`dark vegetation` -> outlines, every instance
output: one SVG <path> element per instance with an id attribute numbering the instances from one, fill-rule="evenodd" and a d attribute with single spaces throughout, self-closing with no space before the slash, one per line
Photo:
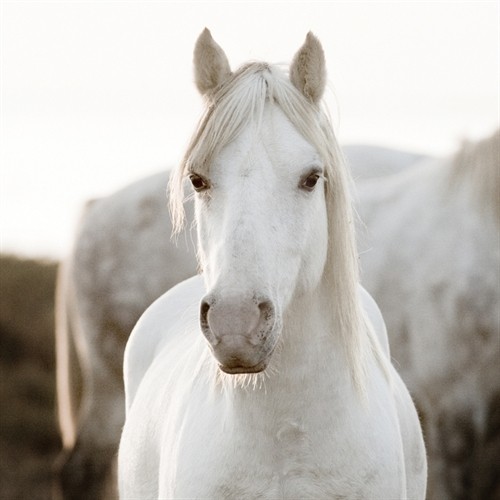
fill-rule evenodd
<path id="1" fill-rule="evenodd" d="M 54 298 L 57 264 L 53 262 L 26 260 L 12 256 L 0 255 L 0 496 L 0 500 L 49 499 L 51 494 L 52 470 L 54 460 L 60 448 L 60 443 L 56 423 L 55 398 Z"/>

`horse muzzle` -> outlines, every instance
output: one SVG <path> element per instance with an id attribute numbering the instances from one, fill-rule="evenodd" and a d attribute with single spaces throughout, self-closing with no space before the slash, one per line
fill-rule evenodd
<path id="1" fill-rule="evenodd" d="M 275 334 L 276 315 L 274 305 L 271 300 L 264 298 L 257 299 L 255 295 L 248 299 L 243 299 L 236 297 L 222 298 L 212 293 L 207 295 L 201 302 L 200 311 L 200 325 L 203 333 L 208 341 L 221 370 L 230 374 L 257 373 L 265 370 L 276 343 Z"/>

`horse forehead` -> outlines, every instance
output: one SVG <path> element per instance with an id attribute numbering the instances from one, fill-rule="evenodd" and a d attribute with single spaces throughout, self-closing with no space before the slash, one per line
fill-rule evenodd
<path id="1" fill-rule="evenodd" d="M 261 123 L 254 122 L 245 127 L 235 139 L 222 150 L 217 162 L 222 168 L 221 175 L 231 175 L 247 177 L 258 176 L 263 180 L 271 175 L 280 178 L 284 176 L 294 175 L 295 171 L 301 172 L 307 166 L 320 163 L 319 155 L 315 148 L 304 138 L 281 110 L 275 105 L 270 105 L 265 108 Z M 225 168 L 227 164 L 231 168 Z"/>
<path id="2" fill-rule="evenodd" d="M 267 117 L 265 113 L 261 132 L 262 140 L 262 144 L 271 162 L 277 167 L 283 166 L 288 169 L 295 167 L 301 169 L 306 164 L 315 161 L 319 161 L 319 156 L 314 146 L 307 141 L 286 116 L 278 106 L 270 106 L 267 110 Z"/>

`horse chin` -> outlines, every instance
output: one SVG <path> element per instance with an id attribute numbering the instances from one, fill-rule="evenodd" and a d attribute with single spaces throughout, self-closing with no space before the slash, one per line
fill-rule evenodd
<path id="1" fill-rule="evenodd" d="M 264 360 L 253 366 L 248 367 L 246 366 L 226 366 L 222 364 L 219 364 L 219 369 L 225 373 L 232 375 L 243 374 L 253 374 L 262 372 L 266 369 L 268 364 L 268 360 Z"/>

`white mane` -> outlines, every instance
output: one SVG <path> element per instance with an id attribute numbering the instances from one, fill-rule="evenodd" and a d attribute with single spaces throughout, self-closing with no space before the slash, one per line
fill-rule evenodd
<path id="1" fill-rule="evenodd" d="M 461 148 L 456 154 L 452 160 L 452 186 L 456 186 L 466 184 L 470 186 L 475 200 L 483 209 L 492 211 L 497 222 L 500 223 L 500 129 L 497 129 L 491 136 L 478 142 L 464 141 Z"/>
<path id="2" fill-rule="evenodd" d="M 362 389 L 364 378 L 366 327 L 358 297 L 358 259 L 354 236 L 353 212 L 349 195 L 350 178 L 326 111 L 308 101 L 290 82 L 286 73 L 276 66 L 265 63 L 250 63 L 237 70 L 212 96 L 207 103 L 207 108 L 192 139 L 182 162 L 170 181 L 170 205 L 174 231 L 180 231 L 184 221 L 183 201 L 184 197 L 183 182 L 186 175 L 193 169 L 198 173 L 209 173 L 211 160 L 247 126 L 259 128 L 266 103 L 273 102 L 279 106 L 298 131 L 317 149 L 325 164 L 326 194 L 330 238 L 327 261 L 324 276 L 331 290 L 331 306 L 336 322 L 336 329 L 343 337 L 352 372 L 353 379 L 357 387 Z"/>

